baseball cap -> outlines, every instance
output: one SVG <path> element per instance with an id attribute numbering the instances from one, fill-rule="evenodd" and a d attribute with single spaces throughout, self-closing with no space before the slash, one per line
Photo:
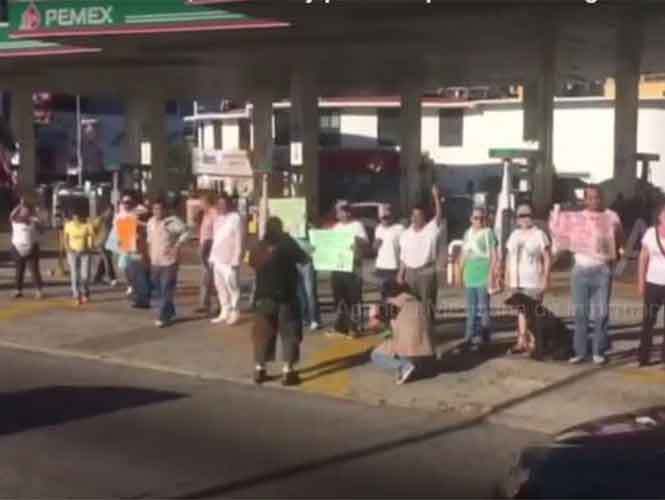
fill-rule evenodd
<path id="1" fill-rule="evenodd" d="M 379 207 L 379 218 L 383 218 L 392 216 L 392 206 L 389 204 L 381 204 Z"/>
<path id="2" fill-rule="evenodd" d="M 347 211 L 350 210 L 350 203 L 346 200 L 338 200 L 336 203 L 335 208 L 338 210 L 343 210 Z"/>
<path id="3" fill-rule="evenodd" d="M 530 216 L 532 215 L 532 211 L 530 207 L 524 205 L 517 207 L 517 213 L 516 211 L 517 216 Z"/>

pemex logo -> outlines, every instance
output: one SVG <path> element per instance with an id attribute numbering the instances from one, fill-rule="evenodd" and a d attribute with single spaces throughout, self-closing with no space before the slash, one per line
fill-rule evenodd
<path id="1" fill-rule="evenodd" d="M 26 8 L 22 16 L 21 21 L 20 30 L 24 30 L 28 31 L 40 29 L 42 22 L 42 17 L 38 7 L 33 0 Z"/>

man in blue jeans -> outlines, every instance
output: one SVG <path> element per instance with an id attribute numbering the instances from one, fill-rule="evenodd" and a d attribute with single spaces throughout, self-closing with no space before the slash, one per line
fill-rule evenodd
<path id="1" fill-rule="evenodd" d="M 570 360 L 571 365 L 581 363 L 587 358 L 589 320 L 593 320 L 594 325 L 593 348 L 593 362 L 599 366 L 606 362 L 605 353 L 609 346 L 608 327 L 613 264 L 622 252 L 622 247 L 624 238 L 620 219 L 614 211 L 604 208 L 602 193 L 598 186 L 588 186 L 585 192 L 585 209 L 573 218 L 569 215 L 562 215 L 556 205 L 550 223 L 555 240 L 566 243 L 574 252 L 575 264 L 571 274 L 571 284 L 575 316 L 574 355 Z M 579 246 L 582 241 L 589 243 L 586 247 Z"/>
<path id="2" fill-rule="evenodd" d="M 149 247 L 151 266 L 152 282 L 159 292 L 161 303 L 160 307 L 159 318 L 155 321 L 155 325 L 160 328 L 167 326 L 172 322 L 175 316 L 174 295 L 177 282 L 177 278 L 180 256 L 180 246 L 189 239 L 186 226 L 182 220 L 175 216 L 166 216 L 164 201 L 157 199 L 152 204 L 152 217 L 147 224 L 147 239 Z"/>

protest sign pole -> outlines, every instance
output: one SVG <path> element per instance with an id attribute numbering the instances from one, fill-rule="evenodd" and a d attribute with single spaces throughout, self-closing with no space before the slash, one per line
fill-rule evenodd
<path id="1" fill-rule="evenodd" d="M 261 197 L 259 209 L 259 238 L 262 239 L 265 235 L 266 227 L 268 216 L 268 173 L 264 171 L 262 174 L 262 182 Z"/>

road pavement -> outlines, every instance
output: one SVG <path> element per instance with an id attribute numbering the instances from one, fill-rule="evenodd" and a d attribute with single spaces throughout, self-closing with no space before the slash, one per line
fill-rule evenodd
<path id="1" fill-rule="evenodd" d="M 0 350 L 0 377 L 2 405 L 0 420 L 0 498 L 113 498 L 193 498 L 216 497 L 255 498 L 329 498 L 490 497 L 496 480 L 502 476 L 514 452 L 526 444 L 544 439 L 542 435 L 463 419 L 456 414 L 370 406 L 308 394 L 213 381 L 47 355 Z"/>

